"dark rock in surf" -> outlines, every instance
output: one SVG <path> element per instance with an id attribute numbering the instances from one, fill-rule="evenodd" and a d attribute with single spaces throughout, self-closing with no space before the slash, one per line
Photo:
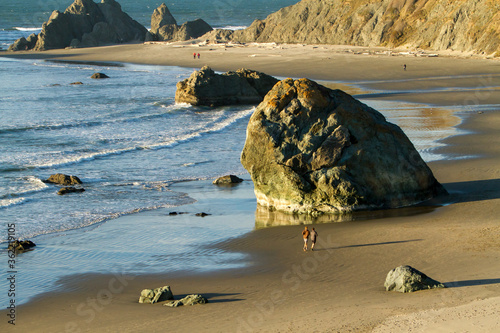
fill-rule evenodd
<path id="1" fill-rule="evenodd" d="M 237 184 L 243 182 L 243 179 L 240 178 L 234 175 L 225 175 L 227 176 L 220 177 L 213 181 L 213 184 L 218 185 L 224 185 Z"/>
<path id="2" fill-rule="evenodd" d="M 17 240 L 9 243 L 8 248 L 9 251 L 14 251 L 20 253 L 33 249 L 36 245 L 36 244 L 29 240 Z"/>
<path id="3" fill-rule="evenodd" d="M 211 214 L 206 213 L 203 212 L 195 214 L 195 216 L 201 217 L 205 217 L 211 215 Z"/>
<path id="4" fill-rule="evenodd" d="M 43 182 L 50 183 L 61 185 L 67 185 L 82 184 L 82 181 L 76 176 L 62 174 L 58 173 L 59 174 L 54 174 L 52 175 L 46 180 Z"/>
<path id="5" fill-rule="evenodd" d="M 110 77 L 103 73 L 94 73 L 91 77 L 91 79 L 105 79 Z"/>
<path id="6" fill-rule="evenodd" d="M 86 190 L 82 188 L 68 187 L 63 187 L 65 188 L 61 188 L 57 193 L 59 195 L 63 195 L 71 193 L 80 193 L 85 191 Z"/>

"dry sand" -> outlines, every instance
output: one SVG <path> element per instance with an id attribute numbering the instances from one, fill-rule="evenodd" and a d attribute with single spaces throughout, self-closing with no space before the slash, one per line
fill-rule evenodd
<path id="1" fill-rule="evenodd" d="M 16 329 L 2 321 L 2 330 L 48 332 L 186 332 L 190 331 L 231 332 L 497 332 L 500 288 L 500 114 L 497 110 L 479 114 L 473 111 L 460 126 L 467 134 L 446 139 L 447 146 L 441 151 L 475 158 L 429 163 L 434 175 L 450 192 L 447 206 L 405 210 L 370 220 L 315 225 L 319 235 L 318 251 L 303 252 L 300 232 L 304 226 L 287 226 L 257 229 L 244 237 L 216 245 L 226 249 L 250 254 L 251 264 L 247 268 L 202 275 L 173 276 L 166 272 L 160 275 L 132 276 L 93 275 L 71 276 L 61 283 L 68 291 L 43 295 L 17 309 Z M 481 90 L 402 94 L 386 98 L 410 99 L 445 105 L 465 103 L 473 107 L 479 104 L 499 104 L 499 94 L 488 86 L 499 86 L 500 63 L 496 61 L 439 57 L 435 58 L 377 55 L 357 55 L 333 51 L 325 46 L 264 46 L 224 48 L 217 46 L 126 45 L 102 48 L 55 51 L 20 56 L 86 61 L 115 61 L 196 67 L 207 64 L 220 71 L 247 67 L 275 75 L 363 83 L 375 89 L 391 89 L 415 91 L 433 82 L 442 87 L 479 87 Z M 384 291 L 383 282 L 389 269 L 406 263 L 444 283 L 449 288 L 404 294 Z M 173 309 L 158 305 L 137 304 L 141 289 L 170 285 L 177 296 L 193 293 L 205 294 L 211 302 L 207 305 Z M 192 59 L 193 48 L 200 52 L 202 59 Z M 409 67 L 407 71 L 401 70 L 404 63 Z M 399 78 L 401 83 L 387 82 Z M 450 76 L 462 76 L 459 80 Z"/>

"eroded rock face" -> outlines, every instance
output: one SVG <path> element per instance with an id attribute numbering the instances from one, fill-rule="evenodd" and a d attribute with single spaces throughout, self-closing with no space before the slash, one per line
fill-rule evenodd
<path id="1" fill-rule="evenodd" d="M 247 136 L 241 159 L 243 166 L 250 172 L 255 188 L 255 193 L 259 205 L 287 212 L 316 214 L 349 212 L 357 210 L 401 207 L 414 204 L 447 192 L 437 181 L 410 141 L 399 127 L 386 121 L 383 115 L 339 90 L 332 90 L 306 79 L 295 80 L 287 79 L 280 82 L 267 94 L 250 119 L 247 129 Z"/>
<path id="2" fill-rule="evenodd" d="M 402 46 L 436 50 L 453 50 L 500 55 L 500 9 L 498 2 L 487 0 L 450 1 L 446 0 L 428 1 L 405 0 L 351 1 L 347 6 L 344 1 L 328 0 L 303 0 L 294 5 L 283 8 L 262 20 L 255 20 L 248 28 L 234 32 L 232 39 L 242 42 L 264 42 L 375 46 Z"/>
<path id="3" fill-rule="evenodd" d="M 257 104 L 261 102 L 265 95 L 279 80 L 266 74 L 246 69 L 240 69 L 236 71 L 232 71 L 222 74 L 216 74 L 210 67 L 206 66 L 200 70 L 193 73 L 189 78 L 178 83 L 175 98 L 176 103 L 186 103 L 197 106 L 201 105 L 210 106 L 214 106 L 244 104 Z"/>
<path id="4" fill-rule="evenodd" d="M 170 12 L 165 3 L 162 3 L 159 7 L 155 9 L 152 15 L 151 20 L 151 28 L 150 32 L 153 33 L 157 33 L 158 29 L 163 26 L 166 25 L 177 25 L 177 23 L 175 19 Z"/>
<path id="5" fill-rule="evenodd" d="M 151 18 L 151 28 L 145 40 L 156 41 L 183 41 L 199 37 L 213 30 L 211 26 L 202 19 L 198 19 L 186 22 L 179 26 L 176 21 L 164 3 L 162 3 L 159 7 L 155 9 Z"/>
<path id="6" fill-rule="evenodd" d="M 26 43 L 22 40 L 16 41 L 9 49 L 13 51 L 20 50 L 27 50 L 31 49 L 39 51 L 69 47 L 85 47 L 105 45 L 137 41 L 144 41 L 147 29 L 122 11 L 119 3 L 113 0 L 103 0 L 98 4 L 91 0 L 76 0 L 62 13 L 56 10 L 50 16 L 48 21 L 43 24 L 40 34 Z"/>
<path id="7" fill-rule="evenodd" d="M 392 290 L 404 293 L 412 292 L 420 290 L 439 288 L 444 288 L 445 286 L 441 283 L 437 281 L 432 279 L 423 273 L 410 266 L 399 266 L 389 272 L 386 278 L 384 285 L 387 291 L 392 291 Z"/>

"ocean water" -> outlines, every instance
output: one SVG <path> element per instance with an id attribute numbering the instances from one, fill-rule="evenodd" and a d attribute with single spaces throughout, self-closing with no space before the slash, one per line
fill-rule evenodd
<path id="1" fill-rule="evenodd" d="M 152 12 L 164 1 L 178 24 L 199 18 L 203 19 L 214 28 L 241 28 L 249 25 L 256 19 L 262 19 L 271 13 L 281 8 L 297 3 L 299 0 L 274 0 L 270 1 L 260 0 L 249 1 L 237 0 L 193 0 L 171 1 L 137 0 L 119 0 L 122 10 L 149 29 Z M 43 23 L 48 20 L 53 10 L 63 11 L 74 1 L 70 0 L 30 0 L 16 1 L 0 0 L 0 49 L 7 49 L 12 42 L 21 37 L 26 37 L 33 33 L 38 33 Z"/>

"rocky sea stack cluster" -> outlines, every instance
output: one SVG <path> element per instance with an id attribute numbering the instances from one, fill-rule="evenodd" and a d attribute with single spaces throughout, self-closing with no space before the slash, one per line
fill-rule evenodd
<path id="1" fill-rule="evenodd" d="M 265 97 L 251 117 L 247 129 L 247 136 L 241 159 L 243 165 L 249 172 L 253 180 L 258 204 L 267 208 L 293 213 L 305 213 L 315 215 L 322 213 L 340 213 L 371 209 L 394 208 L 416 204 L 447 192 L 437 181 L 408 138 L 399 127 L 386 121 L 382 114 L 341 91 L 329 89 L 307 79 L 286 79 L 278 83 Z"/>
<path id="2" fill-rule="evenodd" d="M 188 40 L 192 38 L 197 38 L 213 30 L 211 26 L 203 20 L 199 18 L 193 21 L 186 22 L 179 26 L 177 22 L 170 12 L 164 2 L 157 9 L 155 9 L 151 18 L 151 30 L 146 36 L 146 41 L 181 41 Z"/>
<path id="3" fill-rule="evenodd" d="M 27 39 L 21 38 L 11 45 L 9 51 L 31 50 L 40 51 L 52 49 L 57 49 L 69 47 L 89 47 L 130 42 L 144 41 L 147 31 L 147 29 L 122 11 L 120 4 L 114 0 L 103 0 L 98 4 L 91 0 L 76 0 L 62 13 L 56 10 L 51 15 L 48 21 L 43 24 L 42 29 L 39 35 L 32 34 Z"/>

